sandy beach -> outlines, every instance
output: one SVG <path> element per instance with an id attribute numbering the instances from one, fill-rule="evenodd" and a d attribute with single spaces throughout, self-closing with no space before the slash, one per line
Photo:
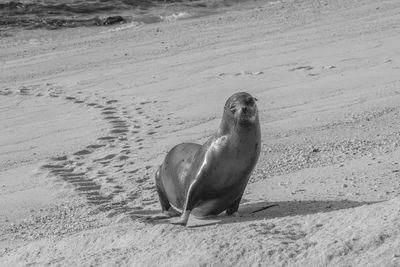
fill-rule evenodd
<path id="1" fill-rule="evenodd" d="M 400 60 L 400 3 L 395 0 L 371 1 L 288 0 L 272 2 L 256 2 L 254 6 L 201 17 L 143 25 L 124 24 L 107 27 L 22 31 L 0 39 L 0 266 L 400 266 Z M 149 223 L 140 215 L 157 213 L 160 209 L 153 176 L 168 151 L 176 144 L 183 142 L 203 143 L 218 129 L 226 99 L 234 92 L 247 91 L 257 98 L 262 134 L 262 146 L 260 158 L 244 194 L 239 210 L 241 217 L 219 216 L 204 220 L 191 217 L 187 227 L 171 225 L 165 220 Z"/>

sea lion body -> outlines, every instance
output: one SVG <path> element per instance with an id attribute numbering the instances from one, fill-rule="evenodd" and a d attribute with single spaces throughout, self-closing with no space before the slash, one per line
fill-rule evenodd
<path id="1" fill-rule="evenodd" d="M 163 212 L 172 209 L 182 214 L 181 220 L 177 223 L 186 225 L 189 213 L 200 216 L 216 215 L 226 210 L 229 215 L 237 212 L 243 193 L 260 154 L 261 137 L 257 109 L 254 98 L 246 93 L 237 93 L 230 97 L 225 104 L 222 122 L 217 132 L 204 144 L 184 143 L 177 145 L 170 150 L 156 174 L 156 185 Z"/>

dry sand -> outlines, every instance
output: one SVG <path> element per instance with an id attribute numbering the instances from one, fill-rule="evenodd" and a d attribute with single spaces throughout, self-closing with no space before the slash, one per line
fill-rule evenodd
<path id="1" fill-rule="evenodd" d="M 0 266 L 101 266 L 121 265 L 148 266 L 400 266 L 400 124 L 400 4 L 397 0 L 321 1 L 281 1 L 257 4 L 251 9 L 167 23 L 118 28 L 75 29 L 58 31 L 27 31 L 0 40 Z M 217 129 L 226 98 L 236 91 L 247 91 L 258 98 L 262 131 L 262 154 L 244 196 L 239 218 L 220 216 L 206 220 L 190 219 L 187 228 L 169 225 L 167 220 L 152 224 L 143 222 L 136 214 L 156 212 L 159 208 L 153 177 L 156 169 L 169 149 L 179 142 L 202 142 Z"/>

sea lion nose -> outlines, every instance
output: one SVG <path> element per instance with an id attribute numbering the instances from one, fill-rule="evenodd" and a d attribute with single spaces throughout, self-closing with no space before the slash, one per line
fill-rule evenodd
<path id="1" fill-rule="evenodd" d="M 241 109 L 241 113 L 244 114 L 246 114 L 248 110 L 247 107 L 242 107 Z"/>

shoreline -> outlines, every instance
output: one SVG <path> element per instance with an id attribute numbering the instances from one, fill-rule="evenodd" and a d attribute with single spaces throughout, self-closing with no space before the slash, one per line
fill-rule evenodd
<path id="1" fill-rule="evenodd" d="M 242 10 L 249 9 L 266 4 L 259 0 L 247 1 L 225 0 L 221 1 L 217 0 L 212 2 L 199 0 L 198 1 L 178 2 L 147 1 L 147 3 L 142 1 L 128 3 L 116 1 L 113 3 L 107 3 L 103 1 L 94 2 L 87 4 L 72 1 L 68 3 L 50 2 L 44 3 L 24 2 L 9 2 L 4 4 L 0 4 L 0 33 L 2 37 L 11 37 L 13 33 L 23 30 L 33 30 L 37 29 L 52 30 L 59 30 L 71 28 L 109 26 L 118 26 L 123 27 L 127 24 L 134 24 L 137 26 L 158 23 L 166 23 L 184 19 L 203 17 L 214 14 L 219 14 L 236 10 Z M 268 2 L 271 4 L 277 3 L 275 2 Z"/>

